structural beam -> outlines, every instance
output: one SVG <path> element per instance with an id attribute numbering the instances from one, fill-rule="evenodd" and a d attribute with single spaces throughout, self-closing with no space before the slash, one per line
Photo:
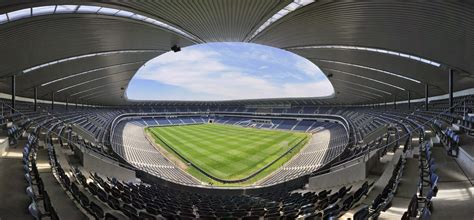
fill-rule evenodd
<path id="1" fill-rule="evenodd" d="M 11 102 L 12 112 L 14 112 L 16 99 L 16 77 L 17 76 L 13 75 L 11 77 L 11 93 L 12 97 L 11 98 Z"/>
<path id="2" fill-rule="evenodd" d="M 454 107 L 453 100 L 453 77 L 454 71 L 453 69 L 449 69 L 449 80 L 448 78 L 449 84 L 449 103 L 450 113 L 452 113 L 454 112 L 453 105 Z"/>

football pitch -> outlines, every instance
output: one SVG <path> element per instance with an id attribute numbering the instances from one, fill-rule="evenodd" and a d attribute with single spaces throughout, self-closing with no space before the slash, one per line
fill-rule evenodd
<path id="1" fill-rule="evenodd" d="M 295 132 L 275 130 L 268 130 L 220 124 L 201 124 L 197 125 L 170 126 L 152 127 L 146 129 L 153 137 L 158 145 L 167 150 L 169 154 L 175 157 L 189 165 L 190 162 L 212 176 L 225 180 L 238 180 L 248 177 L 270 164 L 272 164 L 257 175 L 239 185 L 243 185 L 253 183 L 269 174 L 291 158 L 295 154 L 306 144 L 309 138 L 309 134 L 299 132 Z M 214 181 L 192 166 L 186 166 L 186 170 L 195 177 L 201 181 L 221 185 L 218 181 Z M 282 157 L 291 147 L 295 147 L 288 154 Z"/>

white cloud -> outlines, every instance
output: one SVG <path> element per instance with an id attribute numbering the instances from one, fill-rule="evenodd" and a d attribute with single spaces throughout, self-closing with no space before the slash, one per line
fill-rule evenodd
<path id="1" fill-rule="evenodd" d="M 321 70 L 313 63 L 311 61 L 304 59 L 298 59 L 298 60 L 295 65 L 296 68 L 307 75 L 314 78 L 315 77 L 319 74 L 322 74 Z M 315 71 L 316 70 L 318 71 Z"/>
<path id="2" fill-rule="evenodd" d="M 171 94 L 158 94 L 156 99 L 161 100 L 171 100 L 175 99 L 186 100 L 194 100 L 198 99 L 215 100 L 250 99 L 261 98 L 305 97 L 330 96 L 333 92 L 332 85 L 326 81 L 307 82 L 302 80 L 302 77 L 295 73 L 286 72 L 287 76 L 298 79 L 299 83 L 291 82 L 286 82 L 281 85 L 276 85 L 273 73 L 268 73 L 269 67 L 263 64 L 259 69 L 264 69 L 268 72 L 259 74 L 250 73 L 244 68 L 224 64 L 221 60 L 223 54 L 210 50 L 201 50 L 190 48 L 184 48 L 180 53 L 167 53 L 162 55 L 158 58 L 146 64 L 135 77 L 141 79 L 158 81 L 160 83 L 177 87 L 189 92 L 188 96 L 184 97 Z M 295 64 L 295 68 L 309 75 L 313 76 L 317 74 L 313 66 L 303 62 Z M 252 56 L 258 56 L 263 59 L 269 59 L 262 53 L 253 53 Z"/>

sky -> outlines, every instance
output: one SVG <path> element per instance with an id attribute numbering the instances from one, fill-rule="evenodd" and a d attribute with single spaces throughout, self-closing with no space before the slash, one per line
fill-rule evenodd
<path id="1" fill-rule="evenodd" d="M 129 99 L 136 100 L 183 100 L 196 101 L 200 100 L 209 101 L 272 98 L 317 97 L 331 96 L 334 92 L 332 85 L 319 68 L 311 62 L 300 56 L 287 51 L 272 47 L 248 43 L 206 43 L 182 48 L 180 52 L 168 52 L 153 59 L 140 68 L 129 84 L 126 94 Z"/>

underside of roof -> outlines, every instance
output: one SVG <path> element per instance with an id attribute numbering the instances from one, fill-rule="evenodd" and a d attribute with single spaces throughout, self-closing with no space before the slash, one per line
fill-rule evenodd
<path id="1" fill-rule="evenodd" d="M 168 51 L 175 45 L 182 47 L 209 42 L 251 42 L 281 48 L 302 56 L 316 64 L 328 77 L 336 92 L 334 97 L 327 99 L 308 98 L 297 99 L 243 100 L 225 103 L 248 104 L 264 103 L 275 104 L 368 104 L 407 99 L 408 93 L 414 98 L 424 97 L 425 85 L 429 87 L 430 96 L 445 94 L 448 90 L 448 74 L 450 69 L 454 70 L 454 91 L 473 88 L 474 82 L 474 21 L 474 5 L 470 2 L 437 1 L 433 2 L 415 1 L 411 2 L 389 1 L 322 1 L 260 0 L 244 0 L 230 1 L 214 0 L 192 1 L 185 0 L 129 1 L 68 1 L 66 6 L 63 1 L 5 1 L 0 4 L 0 92 L 10 93 L 10 76 L 16 76 L 16 95 L 31 98 L 35 87 L 38 92 L 38 98 L 48 100 L 52 97 L 57 101 L 64 101 L 105 105 L 138 104 L 127 100 L 124 94 L 128 84 L 139 68 L 148 61 Z M 181 102 L 164 101 L 156 103 L 168 104 Z M 214 102 L 193 102 L 199 104 Z"/>

